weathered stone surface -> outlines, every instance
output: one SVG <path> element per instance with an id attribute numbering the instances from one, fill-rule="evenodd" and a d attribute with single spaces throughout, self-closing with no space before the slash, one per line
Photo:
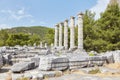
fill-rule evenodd
<path id="1" fill-rule="evenodd" d="M 52 65 L 52 70 L 64 70 L 68 68 L 69 64 L 69 60 L 66 58 L 57 58 L 52 60 L 52 64 L 51 67 Z"/>
<path id="2" fill-rule="evenodd" d="M 17 63 L 12 66 L 11 69 L 13 72 L 20 72 L 24 71 L 35 68 L 35 63 L 33 62 L 19 62 L 21 63 Z"/>
<path id="3" fill-rule="evenodd" d="M 44 71 L 51 70 L 51 65 L 53 57 L 48 58 L 50 57 L 40 57 L 39 68 L 41 70 L 46 70 Z"/>
<path id="4" fill-rule="evenodd" d="M 77 23 L 78 27 L 78 49 L 83 50 L 83 14 L 81 13 L 79 14 L 78 15 L 78 19 Z"/>
<path id="5" fill-rule="evenodd" d="M 114 59 L 113 52 L 107 52 L 104 54 L 102 55 L 107 57 L 107 63 L 114 63 Z"/>
<path id="6" fill-rule="evenodd" d="M 62 42 L 63 37 L 62 33 L 63 29 L 62 31 L 63 23 L 61 23 L 63 22 L 59 23 L 59 47 L 63 46 L 62 45 L 62 44 L 63 40 Z"/>
<path id="7" fill-rule="evenodd" d="M 113 54 L 114 59 L 115 63 L 120 63 L 120 50 L 116 50 L 118 51 L 114 51 Z"/>
<path id="8" fill-rule="evenodd" d="M 64 45 L 65 49 L 68 49 L 68 20 L 65 20 L 64 23 Z"/>
<path id="9" fill-rule="evenodd" d="M 92 57 L 88 57 L 86 60 L 90 61 L 89 62 L 88 66 L 97 66 L 95 65 L 100 66 L 101 66 L 106 62 L 107 58 L 108 57 L 102 56 L 90 56 Z"/>
<path id="10" fill-rule="evenodd" d="M 35 67 L 38 67 L 39 66 L 40 58 L 41 57 L 34 57 L 30 59 L 32 60 L 31 61 L 35 63 Z"/>
<path id="11" fill-rule="evenodd" d="M 5 54 L 7 55 L 3 55 L 4 62 L 3 60 L 4 64 L 11 65 L 12 65 L 12 60 L 11 62 L 12 57 L 11 54 Z"/>
<path id="12" fill-rule="evenodd" d="M 40 71 L 40 74 L 42 74 L 44 78 L 57 77 L 59 74 L 61 76 L 62 75 L 62 71 Z"/>
<path id="13" fill-rule="evenodd" d="M 3 58 L 1 54 L 0 55 L 0 70 L 2 68 L 3 64 Z"/>
<path id="14" fill-rule="evenodd" d="M 115 63 L 113 62 L 118 63 L 120 62 L 120 50 L 115 50 L 117 51 L 111 51 L 103 53 L 102 55 L 107 57 L 107 62 L 110 63 Z"/>
<path id="15" fill-rule="evenodd" d="M 40 60 L 39 69 L 42 70 L 46 70 L 44 71 L 51 70 L 64 70 L 68 68 L 68 62 L 69 62 L 67 58 L 58 57 L 54 56 L 49 56 L 51 57 L 41 57 Z"/>
<path id="16" fill-rule="evenodd" d="M 46 55 L 51 54 L 53 53 L 49 50 L 42 50 L 38 53 L 41 55 Z"/>
<path id="17" fill-rule="evenodd" d="M 40 74 L 33 75 L 32 78 L 34 80 L 43 80 L 43 74 L 40 73 Z"/>
<path id="18" fill-rule="evenodd" d="M 72 17 L 71 15 L 70 20 L 70 49 L 71 49 L 75 47 L 75 28 L 74 30 L 75 26 L 75 17 Z"/>
<path id="19" fill-rule="evenodd" d="M 54 39 L 54 43 L 55 49 L 58 45 L 58 25 L 55 25 L 55 34 Z"/>
<path id="20" fill-rule="evenodd" d="M 87 57 L 72 57 L 74 58 L 70 58 L 69 61 L 69 69 L 77 69 L 85 67 L 87 67 L 89 61 L 85 58 Z"/>

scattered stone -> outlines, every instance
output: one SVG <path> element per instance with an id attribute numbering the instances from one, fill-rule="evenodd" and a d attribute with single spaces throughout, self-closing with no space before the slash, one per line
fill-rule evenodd
<path id="1" fill-rule="evenodd" d="M 107 58 L 106 62 L 109 63 L 114 63 L 114 57 L 112 53 L 113 52 L 107 52 L 101 56 L 106 56 Z"/>
<path id="2" fill-rule="evenodd" d="M 12 59 L 11 61 L 12 57 L 11 54 L 5 54 L 7 55 L 3 55 L 3 56 L 4 61 L 3 59 L 4 63 L 3 61 L 4 65 L 12 65 Z"/>
<path id="3" fill-rule="evenodd" d="M 91 56 L 87 58 L 87 61 L 89 61 L 88 66 L 102 66 L 105 62 L 106 64 L 107 57 L 103 56 Z"/>
<path id="4" fill-rule="evenodd" d="M 87 67 L 89 61 L 85 58 L 87 57 L 72 57 L 74 58 L 69 58 L 69 69 L 77 69 Z"/>
<path id="5" fill-rule="evenodd" d="M 0 70 L 3 66 L 3 58 L 1 54 L 0 55 Z"/>
<path id="6" fill-rule="evenodd" d="M 47 49 L 43 50 L 40 50 L 39 55 L 46 55 L 51 54 L 53 53 L 49 50 L 45 50 Z"/>
<path id="7" fill-rule="evenodd" d="M 22 62 L 14 64 L 11 68 L 12 72 L 21 72 L 35 68 L 35 63 L 33 62 Z"/>
<path id="8" fill-rule="evenodd" d="M 44 78 L 47 78 L 60 76 L 62 75 L 62 71 L 40 71 L 40 74 L 42 74 Z"/>
<path id="9" fill-rule="evenodd" d="M 69 60 L 66 58 L 59 57 L 53 56 L 49 57 L 41 57 L 40 60 L 39 69 L 42 70 L 48 71 L 51 70 L 64 70 L 68 68 L 69 64 Z"/>
<path id="10" fill-rule="evenodd" d="M 35 67 L 38 67 L 39 66 L 40 58 L 41 57 L 33 57 L 32 59 L 31 57 L 31 62 L 32 60 L 35 64 Z"/>

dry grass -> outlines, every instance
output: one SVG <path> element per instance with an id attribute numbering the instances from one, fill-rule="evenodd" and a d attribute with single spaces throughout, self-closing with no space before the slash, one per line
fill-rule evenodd
<path id="1" fill-rule="evenodd" d="M 113 63 L 111 64 L 105 64 L 104 66 L 108 68 L 115 69 L 120 69 L 120 63 Z"/>
<path id="2" fill-rule="evenodd" d="M 59 77 L 62 76 L 62 73 L 58 71 L 56 71 L 55 76 L 55 77 Z"/>
<path id="3" fill-rule="evenodd" d="M 99 68 L 95 68 L 97 69 L 94 69 L 88 72 L 90 74 L 94 74 L 101 73 L 100 69 Z"/>
<path id="4" fill-rule="evenodd" d="M 63 71 L 63 74 L 71 74 L 71 71 L 70 70 L 67 70 Z"/>

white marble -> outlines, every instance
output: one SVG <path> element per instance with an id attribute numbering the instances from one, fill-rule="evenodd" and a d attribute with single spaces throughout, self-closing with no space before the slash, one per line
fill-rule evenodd
<path id="1" fill-rule="evenodd" d="M 59 23 L 59 47 L 63 46 L 62 45 L 62 43 L 63 41 L 62 42 L 63 37 L 62 32 L 63 30 L 62 29 L 63 23 Z"/>
<path id="2" fill-rule="evenodd" d="M 58 45 L 58 25 L 55 25 L 55 31 L 54 42 L 54 46 L 57 47 Z"/>
<path id="3" fill-rule="evenodd" d="M 70 49 L 74 48 L 75 46 L 75 28 L 74 30 L 75 26 L 75 17 L 70 17 Z"/>
<path id="4" fill-rule="evenodd" d="M 78 49 L 83 50 L 83 14 L 81 13 L 79 14 L 78 15 L 77 23 L 78 27 Z"/>
<path id="5" fill-rule="evenodd" d="M 64 23 L 64 45 L 65 49 L 68 49 L 68 20 L 65 20 Z"/>

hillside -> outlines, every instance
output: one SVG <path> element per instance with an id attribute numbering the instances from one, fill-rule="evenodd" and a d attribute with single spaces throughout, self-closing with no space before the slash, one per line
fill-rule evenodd
<path id="1" fill-rule="evenodd" d="M 35 34 L 40 35 L 38 36 L 43 37 L 50 31 L 48 30 L 53 30 L 53 28 L 50 28 L 42 26 L 32 26 L 30 27 L 16 27 L 9 29 L 7 29 L 7 32 L 10 33 L 18 33 L 22 32 L 22 33 Z"/>
<path id="2" fill-rule="evenodd" d="M 54 29 L 52 28 L 50 28 L 42 26 L 32 26 L 30 27 L 16 27 L 9 29 L 4 29 L 0 30 L 0 46 L 9 46 L 22 45 L 20 46 L 27 45 L 33 45 L 35 42 L 38 46 L 42 40 L 43 43 L 47 43 L 49 46 L 52 42 L 53 44 L 54 38 Z"/>

